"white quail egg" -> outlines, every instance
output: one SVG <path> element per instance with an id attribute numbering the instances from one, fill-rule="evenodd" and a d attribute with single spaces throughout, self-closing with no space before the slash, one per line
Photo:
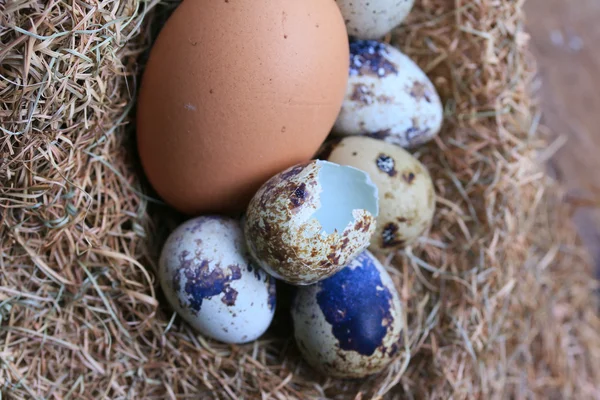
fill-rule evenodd
<path id="1" fill-rule="evenodd" d="M 239 222 L 229 218 L 217 216 L 203 216 L 188 221 L 177 228 L 168 238 L 163 248 L 159 263 L 159 279 L 166 298 L 177 313 L 202 334 L 226 343 L 244 343 L 257 339 L 267 330 L 273 318 L 275 306 L 275 280 L 260 268 L 250 262 Z"/>
<path id="2" fill-rule="evenodd" d="M 436 136 L 442 127 L 443 111 L 441 101 L 432 83 L 423 71 L 409 58 L 393 46 L 375 41 L 356 40 L 350 44 L 350 75 L 345 98 L 339 115 L 333 129 L 334 134 L 343 136 L 354 135 L 368 135 L 408 149 L 427 142 Z"/>

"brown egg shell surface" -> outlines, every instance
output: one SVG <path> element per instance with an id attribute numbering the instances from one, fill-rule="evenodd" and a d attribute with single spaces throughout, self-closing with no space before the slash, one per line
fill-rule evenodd
<path id="1" fill-rule="evenodd" d="M 222 1 L 184 1 L 176 9 L 162 29 L 152 48 L 142 80 L 137 109 L 137 135 L 140 158 L 148 179 L 161 198 L 179 211 L 193 215 L 242 212 L 257 189 L 273 175 L 293 165 L 310 160 L 331 129 L 340 109 L 348 79 L 349 47 L 344 21 L 334 1 L 308 0 L 246 0 Z"/>

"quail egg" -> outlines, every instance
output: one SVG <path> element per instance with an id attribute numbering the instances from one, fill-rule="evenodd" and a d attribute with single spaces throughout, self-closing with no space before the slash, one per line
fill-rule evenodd
<path id="1" fill-rule="evenodd" d="M 305 360 L 316 369 L 333 377 L 346 378 L 360 378 L 379 372 L 392 362 L 402 348 L 403 312 L 399 296 L 390 277 L 378 260 L 366 250 L 356 258 L 345 268 L 331 277 L 312 285 L 298 288 L 292 306 L 292 313 L 295 337 L 299 349 Z"/>
<path id="2" fill-rule="evenodd" d="M 425 73 L 409 58 L 393 46 L 375 41 L 355 40 L 350 44 L 350 75 L 344 102 L 333 129 L 334 133 L 341 136 L 356 135 L 368 135 L 403 147 L 410 148 L 428 142 L 438 134 L 441 128 L 443 117 L 442 103 L 433 85 Z"/>
<path id="3" fill-rule="evenodd" d="M 379 213 L 376 230 L 371 240 L 370 250 L 380 252 L 390 252 L 403 247 L 425 233 L 431 225 L 435 210 L 435 193 L 433 183 L 427 168 L 419 161 L 404 149 L 372 138 L 362 136 L 344 137 L 341 141 L 331 143 L 328 147 L 327 159 L 333 162 L 358 168 L 368 173 L 379 189 Z"/>
<path id="4" fill-rule="evenodd" d="M 188 221 L 177 228 L 168 238 L 163 248 L 159 262 L 159 280 L 167 300 L 179 315 L 202 334 L 225 343 L 245 343 L 256 339 L 264 333 L 272 321 L 275 307 L 275 280 L 260 268 L 250 262 L 243 237 L 243 232 L 238 221 L 229 218 L 217 216 L 203 216 Z"/>
<path id="5" fill-rule="evenodd" d="M 378 214 L 378 195 L 377 188 L 366 173 L 358 169 L 320 160 L 314 160 L 307 163 L 294 166 L 273 177 L 262 186 L 252 199 L 245 215 L 245 234 L 249 249 L 257 263 L 273 276 L 294 285 L 308 285 L 332 275 L 342 268 L 368 246 L 375 227 L 375 220 Z"/>
<path id="6" fill-rule="evenodd" d="M 361 39 L 376 39 L 381 38 L 401 23 L 407 16 L 411 10 L 414 4 L 414 0 L 336 0 L 344 18 L 349 36 Z"/>

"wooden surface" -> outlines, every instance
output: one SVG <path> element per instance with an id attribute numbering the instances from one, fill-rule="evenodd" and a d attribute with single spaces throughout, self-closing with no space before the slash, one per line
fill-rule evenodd
<path id="1" fill-rule="evenodd" d="M 532 37 L 532 46 L 539 64 L 542 87 L 543 124 L 549 127 L 562 146 L 549 163 L 549 167 L 568 192 L 567 201 L 577 206 L 573 217 L 582 238 L 596 260 L 596 265 L 600 266 L 600 61 L 600 0 L 527 0 L 526 7 L 529 33 Z"/>

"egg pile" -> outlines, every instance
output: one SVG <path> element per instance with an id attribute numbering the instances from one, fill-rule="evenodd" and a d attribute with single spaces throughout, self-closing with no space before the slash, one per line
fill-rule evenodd
<path id="1" fill-rule="evenodd" d="M 332 377 L 357 378 L 377 373 L 391 363 L 403 349 L 403 306 L 390 276 L 378 259 L 402 248 L 428 232 L 433 219 L 436 201 L 433 183 L 427 168 L 407 151 L 433 139 L 442 128 L 442 103 L 430 79 L 413 61 L 396 48 L 379 40 L 407 17 L 414 0 L 341 0 L 333 1 L 311 0 L 225 0 L 210 2 L 182 2 L 163 27 L 151 51 L 141 85 L 137 111 L 137 141 L 142 166 L 152 187 L 166 203 L 190 218 L 169 235 L 160 255 L 158 277 L 166 299 L 175 311 L 202 335 L 227 343 L 238 344 L 254 341 L 265 333 L 273 320 L 276 302 L 276 278 L 296 287 L 291 312 L 297 346 L 307 363 Z"/>

